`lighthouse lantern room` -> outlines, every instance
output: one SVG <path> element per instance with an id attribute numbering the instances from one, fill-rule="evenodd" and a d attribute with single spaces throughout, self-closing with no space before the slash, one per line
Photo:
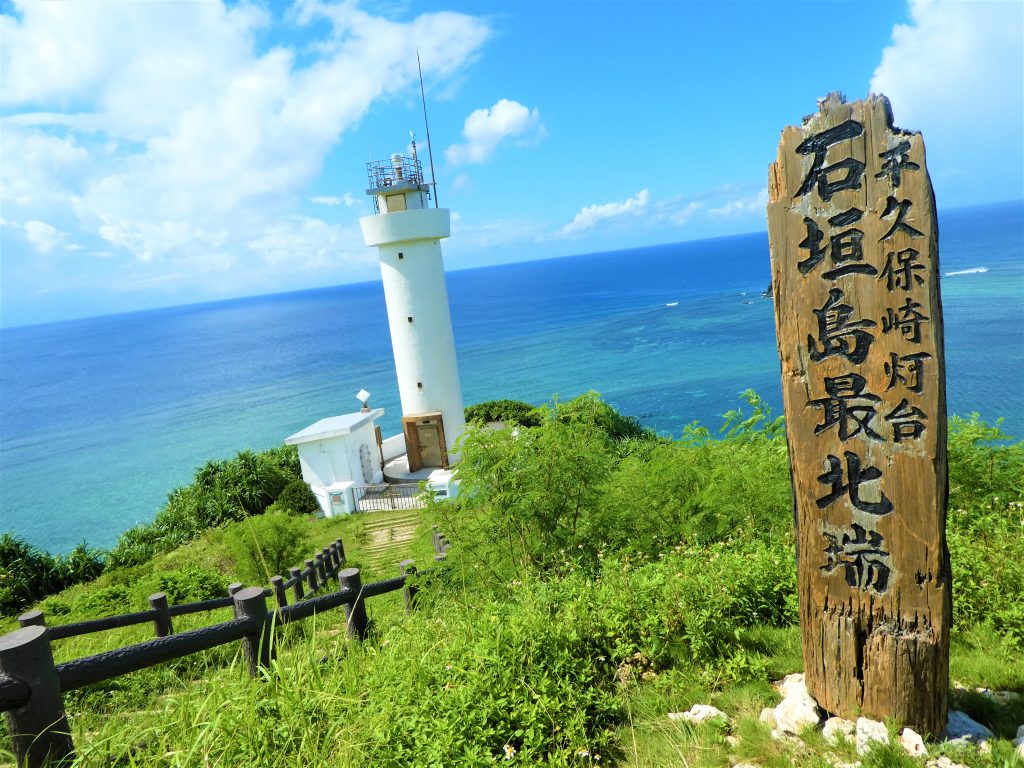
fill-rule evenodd
<path id="1" fill-rule="evenodd" d="M 455 459 L 453 445 L 466 426 L 444 272 L 440 240 L 450 236 L 450 210 L 429 206 L 431 186 L 425 183 L 414 139 L 410 158 L 397 153 L 388 160 L 367 163 L 369 186 L 367 193 L 374 201 L 375 214 L 359 219 L 366 244 L 378 250 L 402 410 L 402 423 L 410 473 L 429 467 L 447 468 Z"/>

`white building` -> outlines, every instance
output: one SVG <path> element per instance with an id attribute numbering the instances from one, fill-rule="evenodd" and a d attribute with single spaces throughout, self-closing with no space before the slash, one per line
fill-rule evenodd
<path id="1" fill-rule="evenodd" d="M 355 488 L 383 482 L 381 450 L 373 421 L 384 413 L 383 409 L 367 409 L 360 412 L 325 418 L 286 438 L 285 445 L 297 445 L 303 478 L 317 498 L 323 512 L 328 518 L 357 510 L 358 498 L 353 495 Z"/>
<path id="2" fill-rule="evenodd" d="M 369 186 L 366 193 L 373 197 L 376 214 L 359 219 L 366 244 L 378 249 L 402 409 L 403 431 L 410 473 L 429 467 L 446 468 L 458 458 L 452 454 L 455 442 L 465 428 L 464 411 L 444 273 L 440 240 L 450 235 L 450 210 L 429 207 L 429 185 L 425 184 L 414 141 L 411 159 L 395 154 L 388 161 L 368 162 Z"/>

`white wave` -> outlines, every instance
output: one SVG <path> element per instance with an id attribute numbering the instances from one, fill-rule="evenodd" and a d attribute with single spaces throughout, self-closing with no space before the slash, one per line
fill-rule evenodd
<path id="1" fill-rule="evenodd" d="M 664 305 L 667 307 L 677 307 L 679 302 L 671 302 Z"/>
<path id="2" fill-rule="evenodd" d="M 987 273 L 988 269 L 987 267 L 974 267 L 974 268 L 945 272 L 943 276 L 953 276 L 969 274 Z"/>

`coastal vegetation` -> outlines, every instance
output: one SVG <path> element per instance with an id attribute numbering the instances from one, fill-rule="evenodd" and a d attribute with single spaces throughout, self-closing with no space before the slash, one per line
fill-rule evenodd
<path id="1" fill-rule="evenodd" d="M 861 760 L 864 768 L 924 764 L 893 747 L 878 746 L 862 757 L 849 745 L 827 746 L 816 732 L 792 741 L 774 741 L 756 715 L 779 700 L 770 682 L 801 668 L 791 504 L 784 425 L 754 393 L 715 432 L 693 423 L 676 440 L 659 437 L 618 413 L 594 394 L 528 411 L 528 418 L 473 419 L 461 444 L 460 495 L 455 503 L 430 502 L 408 556 L 430 563 L 429 528 L 435 523 L 453 543 L 444 569 L 422 579 L 418 609 L 406 617 L 397 596 L 383 596 L 369 605 L 375 633 L 363 644 L 344 639 L 343 618 L 324 613 L 312 627 L 290 627 L 279 657 L 261 679 L 250 680 L 234 650 L 222 649 L 130 675 L 65 697 L 82 765 L 248 765 L 329 764 L 337 766 L 537 765 L 726 766 L 745 761 L 764 766 L 815 765 Z M 1010 738 L 1024 718 L 1024 697 L 997 700 L 974 690 L 979 687 L 1024 692 L 1024 446 L 974 417 L 950 419 L 950 501 L 947 534 L 954 572 L 953 704 L 996 731 L 988 754 L 960 744 L 929 748 L 964 765 L 1003 767 L 1017 764 Z M 397 562 L 379 569 L 364 556 L 366 516 L 324 520 L 280 512 L 290 459 L 282 449 L 246 457 L 249 475 L 214 462 L 200 469 L 193 484 L 171 494 L 159 529 L 184 543 L 148 557 L 111 558 L 102 576 L 44 599 L 38 606 L 55 623 L 144 608 L 146 595 L 161 589 L 175 602 L 223 594 L 228 580 L 261 581 L 341 535 L 351 564 L 365 567 L 364 581 L 395 575 Z M 55 643 L 59 662 L 143 638 L 140 628 Z M 666 717 L 697 703 L 714 704 L 732 720 L 694 725 Z M 256 489 L 239 490 L 227 480 L 249 476 Z M 492 420 L 509 421 L 514 428 L 496 431 L 482 426 Z"/>

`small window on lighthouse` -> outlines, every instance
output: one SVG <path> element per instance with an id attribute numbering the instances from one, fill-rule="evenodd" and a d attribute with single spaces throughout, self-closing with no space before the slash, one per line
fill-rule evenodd
<path id="1" fill-rule="evenodd" d="M 398 259 L 400 260 L 404 259 L 404 254 L 403 252 L 399 252 L 398 255 Z"/>
<path id="2" fill-rule="evenodd" d="M 408 316 L 407 319 L 408 322 L 411 323 L 413 322 L 413 318 L 412 316 Z"/>
<path id="3" fill-rule="evenodd" d="M 422 382 L 417 382 L 417 385 L 418 389 L 422 389 L 423 387 L 423 386 Z"/>

